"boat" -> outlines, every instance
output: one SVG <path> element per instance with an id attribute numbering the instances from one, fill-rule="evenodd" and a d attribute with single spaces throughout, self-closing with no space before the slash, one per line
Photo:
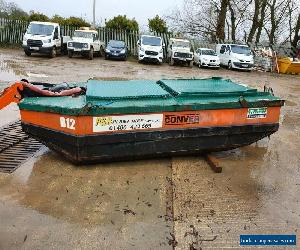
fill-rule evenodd
<path id="1" fill-rule="evenodd" d="M 280 109 L 284 104 L 284 100 L 273 95 L 273 91 L 267 88 L 262 91 L 218 77 L 203 79 L 190 79 L 136 80 L 121 81 L 89 80 L 84 83 L 70 83 L 67 90 L 52 91 L 42 83 L 35 83 L 34 87 L 24 81 L 16 83 L 2 93 L 2 101 L 0 96 L 0 109 L 7 105 L 8 100 L 18 102 L 21 115 L 22 129 L 29 135 L 76 164 L 84 164 L 186 155 L 199 155 L 217 151 L 230 150 L 251 144 L 276 132 L 279 128 Z M 13 98 L 8 98 L 13 93 Z"/>

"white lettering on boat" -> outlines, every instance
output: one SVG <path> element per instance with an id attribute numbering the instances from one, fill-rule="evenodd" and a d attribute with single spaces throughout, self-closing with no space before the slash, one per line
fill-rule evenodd
<path id="1" fill-rule="evenodd" d="M 266 118 L 267 114 L 267 108 L 265 107 L 261 108 L 250 108 L 248 109 L 247 118 L 248 119 Z"/>
<path id="2" fill-rule="evenodd" d="M 140 130 L 144 130 L 158 128 L 162 128 L 163 124 L 163 114 L 151 114 L 147 115 L 127 115 L 117 116 L 97 117 L 93 117 L 93 132 L 108 132 L 123 131 Z"/>
<path id="3" fill-rule="evenodd" d="M 74 119 L 70 118 L 60 117 L 60 126 L 63 128 L 72 129 L 70 130 L 75 130 L 75 123 L 76 123 Z"/>

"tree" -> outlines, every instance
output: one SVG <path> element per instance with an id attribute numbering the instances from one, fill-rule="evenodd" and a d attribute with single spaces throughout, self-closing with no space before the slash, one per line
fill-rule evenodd
<path id="1" fill-rule="evenodd" d="M 65 18 L 58 15 L 54 15 L 51 19 L 51 22 L 58 23 L 62 25 L 65 25 L 66 23 L 66 19 Z"/>
<path id="2" fill-rule="evenodd" d="M 183 35 L 190 35 L 213 42 L 217 41 L 216 40 L 216 25 L 218 5 L 215 1 L 195 0 L 185 0 L 182 9 L 177 9 L 173 11 L 170 15 L 166 16 L 167 20 L 169 21 L 171 30 L 175 33 L 179 33 Z"/>
<path id="3" fill-rule="evenodd" d="M 267 1 L 269 0 L 262 0 L 261 7 L 261 11 L 260 18 L 258 22 L 258 26 L 256 36 L 256 38 L 255 42 L 258 43 L 259 43 L 265 20 L 265 12 L 267 5 Z"/>
<path id="4" fill-rule="evenodd" d="M 161 18 L 157 15 L 154 18 L 150 19 L 148 19 L 148 25 L 149 29 L 151 32 L 164 33 L 168 32 L 168 28 L 166 22 Z"/>
<path id="5" fill-rule="evenodd" d="M 294 33 L 295 31 L 294 37 L 292 41 L 292 45 L 293 47 L 297 47 L 297 43 L 298 43 L 300 36 L 300 15 L 299 13 L 297 20 L 296 27 L 295 25 L 295 29 Z"/>
<path id="6" fill-rule="evenodd" d="M 106 22 L 106 27 L 111 29 L 128 30 L 133 30 L 138 31 L 139 29 L 138 23 L 137 22 L 134 18 L 132 19 L 127 18 L 127 16 L 125 15 L 119 15 L 115 17 Z"/>
<path id="7" fill-rule="evenodd" d="M 30 13 L 29 18 L 28 16 L 29 21 L 40 21 L 45 22 L 49 21 L 49 17 L 47 17 L 47 16 L 43 14 L 38 12 L 30 11 Z"/>
<path id="8" fill-rule="evenodd" d="M 23 20 L 27 20 L 28 18 L 28 14 L 24 11 L 16 4 L 12 2 L 10 2 L 8 3 L 3 0 L 0 0 L 0 17 L 8 18 L 12 19 Z"/>
<path id="9" fill-rule="evenodd" d="M 293 0 L 268 0 L 267 3 L 268 10 L 267 11 L 266 21 L 264 25 L 264 29 L 269 39 L 269 44 L 273 45 L 278 42 L 279 38 L 283 38 L 286 32 L 289 32 L 288 25 L 288 18 L 291 14 L 290 11 L 291 11 L 289 7 L 293 4 Z M 290 36 L 289 33 L 288 36 Z"/>
<path id="10" fill-rule="evenodd" d="M 244 26 L 245 21 L 246 22 L 249 5 L 250 4 L 252 0 L 230 0 L 229 3 L 228 8 L 229 6 L 229 12 L 228 19 L 230 19 L 230 21 L 226 21 L 228 28 L 228 35 L 228 39 L 231 39 L 231 41 L 235 42 L 237 38 L 238 33 L 246 32 L 243 26 Z"/>
<path id="11" fill-rule="evenodd" d="M 221 0 L 221 6 L 219 11 L 217 20 L 216 35 L 217 38 L 223 41 L 225 40 L 225 25 L 227 9 L 229 4 L 229 0 Z"/>
<path id="12" fill-rule="evenodd" d="M 91 24 L 87 22 L 82 18 L 72 16 L 70 17 L 65 19 L 65 20 L 64 24 L 67 25 L 81 27 L 90 27 L 91 25 Z"/>

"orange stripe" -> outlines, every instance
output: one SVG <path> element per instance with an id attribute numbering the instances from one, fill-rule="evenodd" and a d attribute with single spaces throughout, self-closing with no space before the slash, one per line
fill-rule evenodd
<path id="1" fill-rule="evenodd" d="M 210 110 L 193 111 L 183 112 L 166 112 L 162 114 L 164 115 L 162 128 L 150 129 L 144 129 L 141 131 L 146 131 L 166 129 L 171 129 L 205 127 L 229 126 L 240 125 L 275 123 L 279 123 L 280 107 L 268 107 L 267 112 L 267 116 L 263 118 L 248 119 L 247 116 L 248 112 L 248 108 L 234 109 Z M 21 110 L 21 118 L 22 122 L 68 133 L 76 135 L 80 135 L 99 134 L 94 132 L 93 131 L 93 116 L 72 116 L 32 111 Z M 111 116 L 119 116 L 121 117 L 127 115 L 111 115 Z M 109 115 L 99 116 L 100 117 L 110 117 Z M 172 116 L 172 121 L 170 124 L 170 116 Z M 61 124 L 61 119 L 63 120 L 65 124 Z M 146 114 L 133 114 L 136 115 L 148 115 Z M 114 133 L 112 132 L 103 132 L 106 133 Z"/>

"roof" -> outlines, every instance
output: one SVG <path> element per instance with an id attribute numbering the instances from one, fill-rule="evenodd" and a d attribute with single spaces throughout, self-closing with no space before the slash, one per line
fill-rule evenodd
<path id="1" fill-rule="evenodd" d="M 95 30 L 86 30 L 76 29 L 78 30 L 74 30 L 76 31 L 90 33 L 99 33 Z"/>
<path id="2" fill-rule="evenodd" d="M 199 48 L 197 49 L 204 50 L 209 50 L 216 51 L 214 49 L 208 48 Z"/>
<path id="3" fill-rule="evenodd" d="M 141 37 L 151 37 L 162 38 L 160 36 L 146 35 L 141 35 Z"/>
<path id="4" fill-rule="evenodd" d="M 190 41 L 186 39 L 176 38 L 170 38 L 170 40 L 175 41 L 189 42 L 190 42 Z"/>
<path id="5" fill-rule="evenodd" d="M 46 22 L 34 21 L 29 22 L 32 23 L 38 24 L 51 25 L 60 25 L 58 23 L 50 22 Z"/>
<path id="6" fill-rule="evenodd" d="M 220 45 L 218 46 L 223 45 L 230 45 L 233 46 L 231 45 L 239 46 L 250 47 L 246 44 L 235 44 L 229 43 L 226 43 L 222 44 L 217 44 L 217 46 Z"/>

